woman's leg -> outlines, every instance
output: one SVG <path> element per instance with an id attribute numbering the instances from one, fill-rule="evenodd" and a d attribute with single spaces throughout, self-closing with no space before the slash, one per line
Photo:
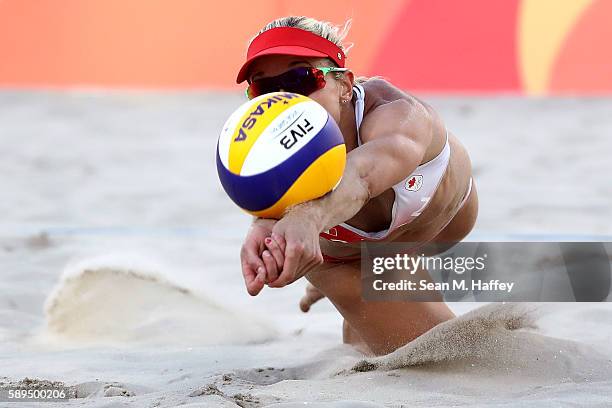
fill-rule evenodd
<path id="1" fill-rule="evenodd" d="M 345 318 L 343 321 L 343 343 L 351 345 L 364 354 L 369 355 L 374 355 L 374 354 L 368 345 L 361 337 L 356 330 L 352 328 Z"/>
<path id="2" fill-rule="evenodd" d="M 386 354 L 402 346 L 439 324 L 455 316 L 444 302 L 372 301 L 363 301 L 360 262 L 355 262 L 336 264 L 324 264 L 316 270 L 308 274 L 307 278 L 318 290 L 311 290 L 310 296 L 306 296 L 307 307 L 322 297 L 327 296 L 344 318 L 343 336 L 345 343 L 353 344 L 360 349 L 377 355 Z M 474 184 L 471 193 L 465 204 L 447 226 L 433 241 L 444 242 L 457 242 L 464 238 L 474 226 L 478 209 L 478 198 Z"/>
<path id="3" fill-rule="evenodd" d="M 374 301 L 366 301 L 362 299 L 361 275 L 359 261 L 341 264 L 326 264 L 307 275 L 308 280 L 320 290 L 330 300 L 345 319 L 344 335 L 345 341 L 356 346 L 363 346 L 364 342 L 372 353 L 377 355 L 386 354 L 409 342 L 438 324 L 455 316 L 443 302 Z"/>

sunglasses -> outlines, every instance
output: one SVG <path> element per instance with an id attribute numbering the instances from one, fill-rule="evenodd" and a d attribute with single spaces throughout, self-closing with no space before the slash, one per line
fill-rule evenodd
<path id="1" fill-rule="evenodd" d="M 248 87 L 245 92 L 248 99 L 252 99 L 263 94 L 274 92 L 283 91 L 295 93 L 307 96 L 320 89 L 324 88 L 326 83 L 325 79 L 325 75 L 330 72 L 344 72 L 348 70 L 347 68 L 328 67 L 297 67 L 277 76 L 264 78 L 256 80 L 250 82 Z"/>

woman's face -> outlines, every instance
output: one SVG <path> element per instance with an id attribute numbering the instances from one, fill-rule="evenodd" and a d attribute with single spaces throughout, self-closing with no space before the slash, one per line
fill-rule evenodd
<path id="1" fill-rule="evenodd" d="M 251 81 L 267 77 L 271 77 L 279 75 L 293 68 L 302 66 L 319 67 L 323 67 L 332 66 L 326 58 L 316 58 L 300 57 L 285 55 L 266 55 L 255 60 L 250 68 L 249 80 Z M 340 123 L 340 116 L 342 105 L 342 100 L 350 100 L 352 93 L 352 84 L 353 78 L 352 73 L 346 71 L 341 78 L 336 79 L 333 71 L 325 76 L 326 83 L 325 87 L 312 93 L 308 96 L 320 104 L 327 110 L 337 123 Z"/>

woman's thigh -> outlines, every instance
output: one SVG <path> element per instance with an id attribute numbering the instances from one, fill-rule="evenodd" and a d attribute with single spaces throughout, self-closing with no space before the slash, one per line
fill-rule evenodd
<path id="1" fill-rule="evenodd" d="M 381 301 L 368 301 L 363 299 L 360 266 L 359 261 L 339 264 L 325 264 L 307 275 L 309 281 L 327 296 L 348 323 L 375 354 L 386 354 L 407 343 L 442 322 L 454 317 L 452 311 L 442 302 Z"/>

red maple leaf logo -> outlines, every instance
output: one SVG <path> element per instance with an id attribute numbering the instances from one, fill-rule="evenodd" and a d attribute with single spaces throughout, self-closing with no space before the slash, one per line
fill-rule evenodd
<path id="1" fill-rule="evenodd" d="M 408 181 L 408 187 L 411 188 L 413 187 L 416 181 L 416 179 L 417 178 L 413 177 Z"/>

